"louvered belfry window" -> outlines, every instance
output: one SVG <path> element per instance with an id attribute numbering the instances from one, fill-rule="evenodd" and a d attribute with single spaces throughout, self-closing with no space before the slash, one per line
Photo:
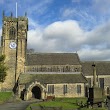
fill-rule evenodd
<path id="1" fill-rule="evenodd" d="M 14 40 L 12 39 L 16 39 L 15 38 L 16 31 L 14 27 L 12 26 L 9 31 L 9 39 Z"/>

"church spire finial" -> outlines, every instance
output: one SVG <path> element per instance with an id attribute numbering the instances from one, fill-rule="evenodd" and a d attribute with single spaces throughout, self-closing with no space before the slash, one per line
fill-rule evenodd
<path id="1" fill-rule="evenodd" d="M 11 17 L 13 17 L 13 13 L 11 11 Z"/>
<path id="2" fill-rule="evenodd" d="M 27 17 L 27 12 L 25 12 L 25 17 Z"/>
<path id="3" fill-rule="evenodd" d="M 2 15 L 4 18 L 5 14 L 4 10 L 3 9 Z"/>

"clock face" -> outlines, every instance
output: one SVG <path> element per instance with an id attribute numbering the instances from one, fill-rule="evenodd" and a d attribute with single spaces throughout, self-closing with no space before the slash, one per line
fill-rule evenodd
<path id="1" fill-rule="evenodd" d="M 9 46 L 11 49 L 15 49 L 17 45 L 16 44 L 15 42 L 11 42 Z"/>

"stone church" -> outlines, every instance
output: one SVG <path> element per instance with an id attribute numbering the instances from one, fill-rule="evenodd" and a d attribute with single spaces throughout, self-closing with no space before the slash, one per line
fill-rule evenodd
<path id="1" fill-rule="evenodd" d="M 7 74 L 5 82 L 0 84 L 0 90 L 3 91 L 10 91 L 15 90 L 16 94 L 22 99 L 24 100 L 28 100 L 32 98 L 42 99 L 46 99 L 48 96 L 61 97 L 83 97 L 87 94 L 86 87 L 88 86 L 92 86 L 93 72 L 92 64 L 95 63 L 93 62 L 87 62 L 89 61 L 84 62 L 80 61 L 80 59 L 77 53 L 27 53 L 27 41 L 28 35 L 27 37 L 28 27 L 28 19 L 25 13 L 25 16 L 17 17 L 17 18 L 12 16 L 14 15 L 6 16 L 3 12 L 2 26 L 1 47 L 1 54 L 7 55 L 6 56 L 6 58 L 5 63 L 8 68 Z M 110 78 L 110 62 L 95 62 L 96 63 L 97 75 L 97 79 L 99 83 L 99 86 L 105 89 L 105 95 L 109 94 Z"/>

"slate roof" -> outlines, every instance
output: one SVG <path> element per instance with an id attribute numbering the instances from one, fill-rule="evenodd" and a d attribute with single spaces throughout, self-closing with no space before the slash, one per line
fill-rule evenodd
<path id="1" fill-rule="evenodd" d="M 69 64 L 70 65 L 79 65 L 80 63 L 80 61 L 77 53 L 36 53 L 32 54 L 27 54 L 26 62 L 26 66 L 33 65 L 65 65 Z"/>
<path id="2" fill-rule="evenodd" d="M 87 83 L 87 81 L 85 77 L 80 73 L 81 74 L 35 74 L 23 73 L 25 74 L 21 74 L 19 78 L 19 84 L 26 84 L 30 83 L 34 81 L 37 81 L 41 83 L 42 84 L 52 84 L 67 83 Z"/>
<path id="3" fill-rule="evenodd" d="M 109 62 L 105 61 L 95 61 L 96 67 L 97 76 L 98 75 L 110 75 L 110 62 L 108 61 Z M 82 71 L 85 76 L 88 76 L 93 75 L 93 71 L 92 64 L 95 62 L 91 61 L 88 61 L 80 63 L 82 64 Z"/>

